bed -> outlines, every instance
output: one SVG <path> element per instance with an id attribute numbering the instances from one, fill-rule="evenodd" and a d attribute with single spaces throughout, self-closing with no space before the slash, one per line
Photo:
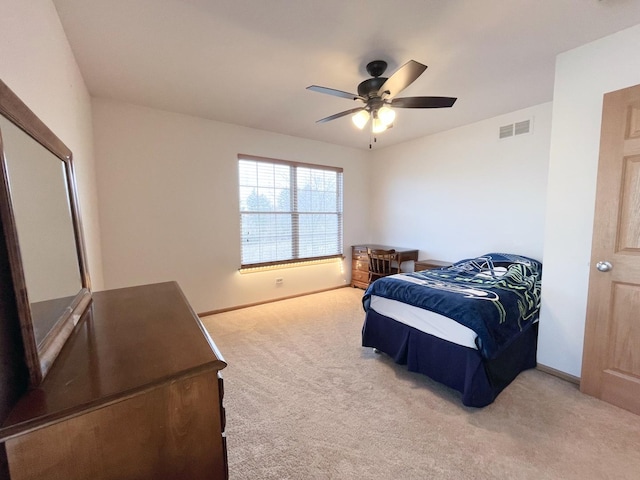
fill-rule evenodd
<path id="1" fill-rule="evenodd" d="M 467 406 L 482 407 L 492 403 L 501 391 L 522 371 L 536 366 L 536 358 L 542 267 L 539 261 L 520 255 L 500 253 L 489 253 L 478 257 L 462 260 L 448 267 L 419 272 L 398 274 L 381 278 L 370 284 L 363 296 L 363 306 L 366 313 L 362 333 L 362 347 L 371 347 L 390 356 L 396 363 L 404 365 L 411 371 L 421 373 L 462 393 L 462 403 Z"/>

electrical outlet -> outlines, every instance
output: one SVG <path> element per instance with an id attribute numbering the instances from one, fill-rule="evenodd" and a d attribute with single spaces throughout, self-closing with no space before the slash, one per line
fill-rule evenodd
<path id="1" fill-rule="evenodd" d="M 284 281 L 282 277 L 279 277 L 275 279 L 275 284 L 278 285 L 282 285 Z"/>

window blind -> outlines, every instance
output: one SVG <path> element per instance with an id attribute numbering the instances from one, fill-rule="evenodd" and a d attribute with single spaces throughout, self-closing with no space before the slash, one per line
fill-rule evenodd
<path id="1" fill-rule="evenodd" d="M 343 194 L 342 169 L 287 161 L 239 155 L 239 177 L 241 244 L 241 268 L 269 265 L 333 257 L 342 255 L 343 211 Z"/>

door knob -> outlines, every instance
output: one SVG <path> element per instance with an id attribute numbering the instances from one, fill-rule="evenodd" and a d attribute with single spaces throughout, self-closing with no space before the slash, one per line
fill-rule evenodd
<path id="1" fill-rule="evenodd" d="M 610 271 L 613 267 L 611 263 L 607 261 L 601 261 L 596 264 L 596 266 L 597 270 L 601 272 L 606 272 Z"/>

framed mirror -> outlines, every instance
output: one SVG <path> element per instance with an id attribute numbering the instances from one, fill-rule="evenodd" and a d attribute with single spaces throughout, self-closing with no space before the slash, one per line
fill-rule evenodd
<path id="1" fill-rule="evenodd" d="M 42 381 L 91 300 L 90 284 L 86 263 L 76 192 L 71 152 L 0 79 L 0 216 L 7 246 L 31 387 L 35 387 Z"/>

